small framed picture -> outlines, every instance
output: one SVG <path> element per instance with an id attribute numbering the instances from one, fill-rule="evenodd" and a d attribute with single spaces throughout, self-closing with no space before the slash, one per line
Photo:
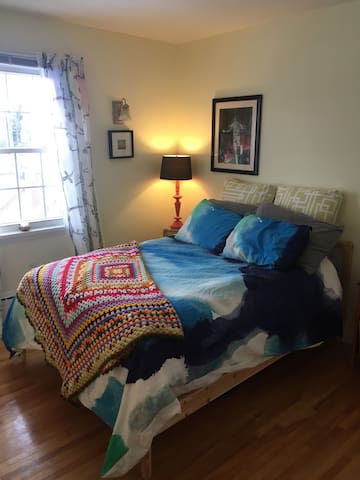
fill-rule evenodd
<path id="1" fill-rule="evenodd" d="M 253 175 L 258 175 L 259 163 L 260 134 L 262 101 L 262 95 L 253 95 L 249 96 L 224 98 L 217 98 L 213 99 L 212 117 L 212 136 L 211 171 L 235 173 Z"/>
<path id="2" fill-rule="evenodd" d="M 118 130 L 108 130 L 109 155 L 111 159 L 118 158 L 130 158 L 134 156 L 133 135 L 133 131 L 129 130 L 120 131 Z"/>

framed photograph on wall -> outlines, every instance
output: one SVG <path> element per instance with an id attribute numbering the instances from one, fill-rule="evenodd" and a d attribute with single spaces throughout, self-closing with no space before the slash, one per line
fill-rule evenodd
<path id="1" fill-rule="evenodd" d="M 224 98 L 215 98 L 212 102 L 212 136 L 211 171 L 236 173 L 254 175 L 258 175 L 259 162 L 260 129 L 261 121 L 262 95 L 247 96 Z"/>
<path id="2" fill-rule="evenodd" d="M 133 135 L 133 131 L 129 130 L 119 131 L 121 130 L 108 130 L 109 155 L 111 159 L 120 158 L 130 158 L 134 156 Z"/>

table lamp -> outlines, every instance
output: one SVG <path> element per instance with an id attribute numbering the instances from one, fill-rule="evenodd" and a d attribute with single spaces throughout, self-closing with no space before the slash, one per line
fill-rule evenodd
<path id="1" fill-rule="evenodd" d="M 187 180 L 192 179 L 191 157 L 187 155 L 164 155 L 162 159 L 160 179 L 175 180 L 175 194 L 173 197 L 175 200 L 175 212 L 176 214 L 170 228 L 176 230 L 180 229 L 183 224 L 181 220 L 180 212 L 181 206 L 180 184 L 180 180 Z"/>

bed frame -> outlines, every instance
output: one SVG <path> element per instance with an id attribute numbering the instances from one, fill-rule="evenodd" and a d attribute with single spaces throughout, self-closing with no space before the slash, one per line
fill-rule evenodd
<path id="1" fill-rule="evenodd" d="M 162 429 L 159 433 L 161 433 L 198 410 L 212 401 L 240 384 L 257 373 L 279 360 L 285 355 L 270 358 L 252 368 L 243 369 L 236 372 L 224 374 L 215 382 L 208 386 L 193 391 L 180 397 L 181 413 L 173 417 Z M 330 257 L 337 270 L 343 290 L 343 323 L 347 321 L 349 314 L 349 302 L 351 269 L 353 250 L 353 243 L 349 241 L 339 241 L 336 245 Z M 152 472 L 152 457 L 150 449 L 140 462 L 141 475 L 144 480 L 150 480 Z"/>

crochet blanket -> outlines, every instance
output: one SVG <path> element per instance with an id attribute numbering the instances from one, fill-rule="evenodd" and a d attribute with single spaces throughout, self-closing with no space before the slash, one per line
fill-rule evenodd
<path id="1" fill-rule="evenodd" d="M 26 314 L 35 331 L 35 338 L 43 347 L 47 361 L 58 369 L 62 379 L 61 393 L 66 398 L 72 397 L 78 393 L 99 375 L 108 371 L 119 363 L 141 338 L 152 335 L 161 336 L 183 337 L 182 325 L 175 310 L 159 289 L 151 278 L 142 261 L 138 244 L 134 241 L 53 262 L 30 270 L 22 279 L 17 290 L 17 297 L 25 308 Z"/>

